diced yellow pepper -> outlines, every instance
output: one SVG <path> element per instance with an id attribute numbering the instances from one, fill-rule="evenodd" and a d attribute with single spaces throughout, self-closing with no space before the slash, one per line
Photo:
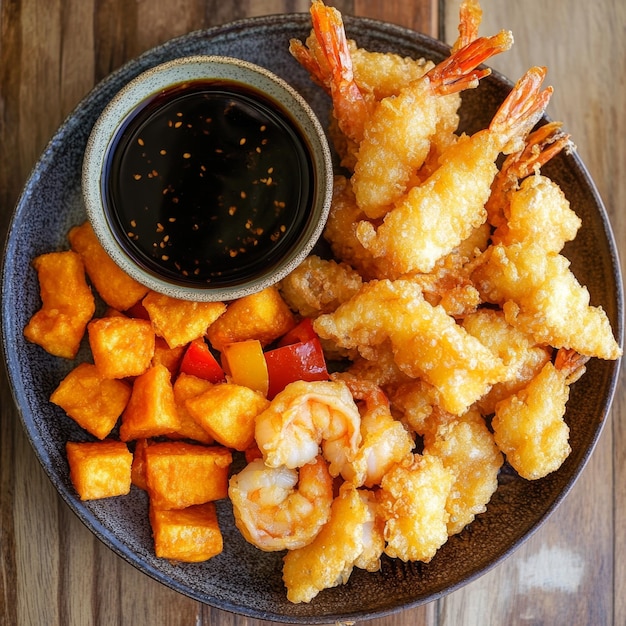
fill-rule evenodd
<path id="1" fill-rule="evenodd" d="M 233 383 L 250 388 L 267 396 L 269 384 L 268 370 L 260 340 L 252 339 L 244 341 L 226 344 L 222 353 L 222 364 Z"/>

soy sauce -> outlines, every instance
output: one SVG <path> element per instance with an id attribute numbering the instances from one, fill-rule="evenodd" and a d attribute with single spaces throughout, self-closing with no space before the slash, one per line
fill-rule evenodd
<path id="1" fill-rule="evenodd" d="M 156 96 L 130 118 L 109 153 L 105 192 L 105 203 L 116 238 L 134 260 L 153 273 L 184 285 L 228 285 L 242 282 L 271 267 L 296 243 L 306 223 L 313 194 L 313 170 L 304 139 L 285 111 L 248 87 L 232 82 L 196 81 L 179 85 Z"/>

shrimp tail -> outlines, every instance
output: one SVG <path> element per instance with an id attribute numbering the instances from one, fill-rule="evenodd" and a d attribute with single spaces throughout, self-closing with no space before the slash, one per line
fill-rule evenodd
<path id="1" fill-rule="evenodd" d="M 478 0 L 464 0 L 461 4 L 459 14 L 459 36 L 453 47 L 452 51 L 454 52 L 466 46 L 470 43 L 478 38 L 478 33 L 482 18 L 482 10 Z"/>
<path id="2" fill-rule="evenodd" d="M 583 355 L 572 349 L 561 348 L 557 351 L 554 364 L 556 369 L 562 372 L 566 377 L 566 383 L 570 385 L 577 381 L 586 372 L 586 364 L 591 357 Z"/>
<path id="3" fill-rule="evenodd" d="M 503 163 L 501 173 L 513 182 L 520 181 L 539 169 L 564 149 L 572 149 L 573 145 L 570 140 L 570 136 L 561 130 L 562 122 L 553 121 L 545 124 L 528 135 L 525 146 L 522 150 L 508 156 Z"/>
<path id="4" fill-rule="evenodd" d="M 369 108 L 362 92 L 354 78 L 352 59 L 341 14 L 337 9 L 325 5 L 322 0 L 313 0 L 310 10 L 313 28 L 313 32 L 306 45 L 293 39 L 290 44 L 290 52 L 309 72 L 314 81 L 323 86 L 332 98 L 334 113 L 340 128 L 349 138 L 359 142 L 362 137 L 366 120 L 369 114 Z"/>
<path id="5" fill-rule="evenodd" d="M 428 72 L 428 76 L 436 92 L 440 95 L 444 95 L 457 92 L 465 89 L 477 87 L 480 80 L 490 74 L 491 70 L 487 68 L 478 68 L 478 66 L 494 55 L 509 50 L 513 43 L 513 34 L 509 31 L 504 30 L 492 37 L 481 37 L 472 41 L 463 47 L 454 52 L 445 60 Z"/>
<path id="6" fill-rule="evenodd" d="M 312 80 L 326 91 L 329 95 L 331 94 L 330 83 L 321 67 L 318 59 L 307 46 L 306 46 L 299 40 L 294 38 L 290 40 L 289 47 L 289 51 L 292 55 L 309 74 Z"/>
<path id="7" fill-rule="evenodd" d="M 547 87 L 541 91 L 541 86 L 548 70 L 544 67 L 536 66 L 529 69 L 524 76 L 520 78 L 498 110 L 490 123 L 489 130 L 501 136 L 501 140 L 503 147 L 502 151 L 507 154 L 519 150 L 519 141 L 524 139 L 543 115 L 553 93 L 553 87 Z"/>

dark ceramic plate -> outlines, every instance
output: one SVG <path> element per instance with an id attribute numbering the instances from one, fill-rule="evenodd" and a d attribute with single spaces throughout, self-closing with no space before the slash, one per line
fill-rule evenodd
<path id="1" fill-rule="evenodd" d="M 203 564 L 173 564 L 154 557 L 145 493 L 135 488 L 128 497 L 80 503 L 70 483 L 64 449 L 66 440 L 84 440 L 89 437 L 47 399 L 51 392 L 75 363 L 52 357 L 22 339 L 24 325 L 39 306 L 38 283 L 30 262 L 38 254 L 67 247 L 66 234 L 70 227 L 86 219 L 80 191 L 81 159 L 91 127 L 108 100 L 130 79 L 147 68 L 172 58 L 195 54 L 215 54 L 237 56 L 269 68 L 290 82 L 313 106 L 323 123 L 327 122 L 329 101 L 287 52 L 290 37 L 304 38 L 311 28 L 308 14 L 251 19 L 174 39 L 127 64 L 96 87 L 58 130 L 37 164 L 17 206 L 9 232 L 4 260 L 2 318 L 5 356 L 15 398 L 25 428 L 41 464 L 65 501 L 101 540 L 137 568 L 166 585 L 207 604 L 252 617 L 294 623 L 323 623 L 377 616 L 431 601 L 473 580 L 507 556 L 540 525 L 566 495 L 588 459 L 600 433 L 612 400 L 619 364 L 593 359 L 584 378 L 573 387 L 566 418 L 571 428 L 572 453 L 559 471 L 540 481 L 528 482 L 505 470 L 501 473 L 500 486 L 484 514 L 462 533 L 447 542 L 428 565 L 385 559 L 381 571 L 374 574 L 355 569 L 347 585 L 324 591 L 309 604 L 292 605 L 286 599 L 281 577 L 281 554 L 264 554 L 245 542 L 234 527 L 228 502 L 219 502 L 219 513 L 226 543 L 224 553 Z M 618 337 L 622 337 L 622 288 L 615 246 L 605 209 L 581 161 L 575 155 L 560 155 L 543 170 L 560 184 L 584 224 L 575 242 L 566 250 L 578 279 L 589 287 L 592 303 L 604 306 Z M 394 25 L 346 17 L 347 32 L 366 48 L 440 60 L 449 54 L 446 45 Z M 485 127 L 512 84 L 494 72 L 477 90 L 465 93 L 462 111 L 462 130 L 471 131 Z"/>

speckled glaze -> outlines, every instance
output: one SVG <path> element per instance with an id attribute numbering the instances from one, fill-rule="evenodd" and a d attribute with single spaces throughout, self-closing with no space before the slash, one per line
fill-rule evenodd
<path id="1" fill-rule="evenodd" d="M 46 398 L 75 363 L 54 358 L 23 340 L 22 329 L 39 305 L 37 279 L 30 264 L 32 257 L 51 250 L 67 248 L 67 228 L 86 219 L 80 188 L 82 158 L 91 128 L 105 105 L 122 86 L 142 71 L 173 58 L 199 54 L 235 56 L 271 69 L 298 90 L 325 124 L 328 119 L 329 101 L 287 52 L 290 37 L 304 38 L 310 30 L 308 14 L 250 19 L 216 29 L 193 33 L 172 41 L 138 58 L 98 85 L 57 132 L 39 161 L 16 208 L 6 247 L 3 274 L 2 322 L 5 356 L 16 402 L 20 409 L 24 427 L 47 474 L 69 506 L 100 539 L 133 565 L 166 585 L 207 604 L 252 617 L 279 622 L 314 624 L 369 618 L 429 602 L 478 577 L 510 554 L 539 527 L 566 495 L 589 458 L 607 417 L 620 363 L 592 360 L 583 379 L 573 386 L 566 417 L 571 430 L 572 453 L 560 470 L 540 481 L 527 482 L 505 467 L 500 476 L 500 485 L 485 514 L 443 546 L 429 564 L 383 560 L 382 571 L 372 574 L 356 569 L 346 585 L 324 591 L 309 604 L 292 605 L 286 599 L 281 577 L 282 554 L 262 553 L 244 541 L 235 528 L 228 502 L 219 502 L 218 512 L 225 539 L 225 552 L 204 564 L 176 564 L 154 558 L 145 493 L 135 488 L 128 497 L 80 503 L 70 483 L 63 447 L 67 440 L 86 440 L 90 438 Z M 561 154 L 543 169 L 559 183 L 584 224 L 576 239 L 566 250 L 576 276 L 589 288 L 592 303 L 604 306 L 620 344 L 623 336 L 623 298 L 619 264 L 607 215 L 591 180 L 577 154 Z M 387 23 L 345 17 L 347 32 L 366 48 L 440 60 L 448 54 L 448 47 L 425 36 Z M 462 111 L 462 129 L 469 132 L 485 127 L 512 84 L 495 72 L 476 89 L 465 93 Z"/>
<path id="2" fill-rule="evenodd" d="M 87 215 L 100 241 L 107 252 L 123 270 L 138 281 L 154 290 L 176 298 L 201 301 L 219 301 L 235 299 L 261 290 L 281 280 L 306 258 L 320 237 L 329 211 L 332 194 L 332 157 L 323 129 L 315 114 L 301 95 L 285 81 L 266 68 L 240 59 L 222 56 L 194 55 L 170 60 L 148 69 L 133 79 L 115 94 L 95 123 L 86 145 L 82 174 L 82 188 Z M 119 244 L 106 215 L 103 197 L 103 180 L 108 151 L 130 116 L 149 99 L 173 86 L 192 81 L 209 80 L 227 80 L 252 87 L 283 107 L 290 115 L 307 141 L 307 145 L 315 171 L 316 187 L 305 228 L 294 245 L 280 261 L 252 280 L 218 288 L 209 284 L 204 288 L 179 285 L 147 271 L 132 259 Z"/>

